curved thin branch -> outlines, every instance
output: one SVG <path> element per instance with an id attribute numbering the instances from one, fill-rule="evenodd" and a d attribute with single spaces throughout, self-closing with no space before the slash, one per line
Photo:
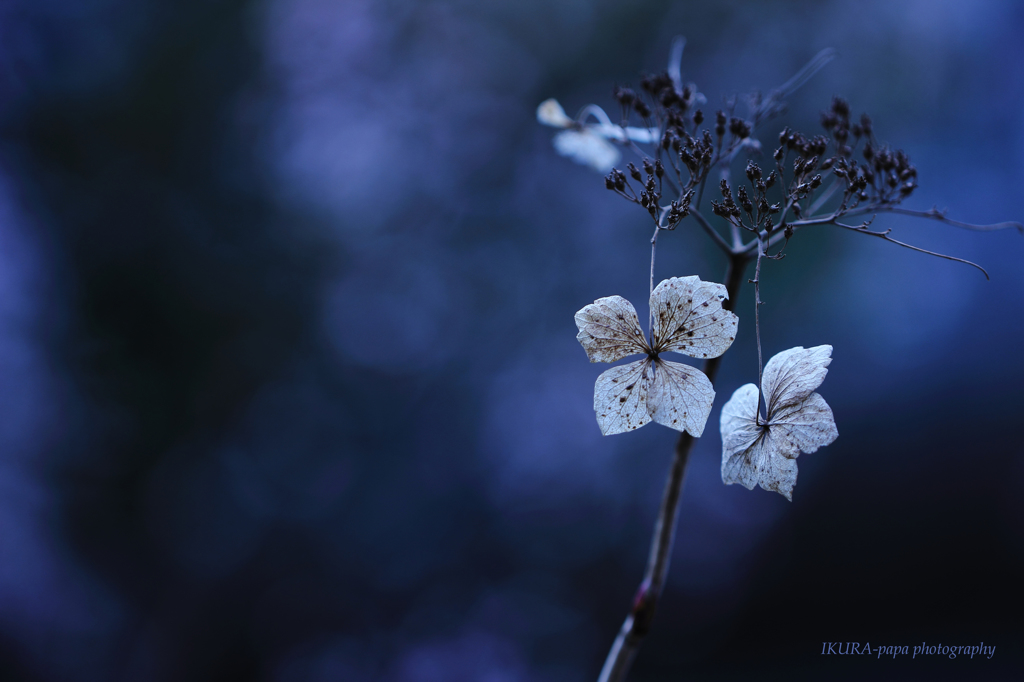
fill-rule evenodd
<path id="1" fill-rule="evenodd" d="M 933 208 L 927 211 L 917 211 L 896 207 L 881 209 L 893 213 L 931 219 L 953 226 L 974 231 L 996 231 L 1004 229 L 1015 229 L 1024 234 L 1024 224 L 1014 221 L 1010 221 L 991 224 L 974 224 L 957 221 L 947 218 L 944 211 Z"/>
<path id="2" fill-rule="evenodd" d="M 852 226 L 833 221 L 836 226 L 858 233 L 881 238 L 881 239 L 912 250 L 945 259 L 966 264 L 978 269 L 984 274 L 987 280 L 990 280 L 989 274 L 983 267 L 973 262 L 963 259 L 935 252 L 911 245 L 892 238 L 888 236 L 889 231 L 875 231 L 867 230 L 864 225 L 858 226 Z"/>
<path id="3" fill-rule="evenodd" d="M 668 73 L 676 90 L 682 91 L 681 66 L 681 62 L 684 49 L 686 44 L 686 40 L 684 36 L 677 36 L 673 39 L 668 64 Z"/>
<path id="4" fill-rule="evenodd" d="M 834 59 L 838 53 L 834 48 L 825 48 L 818 53 L 788 81 L 776 89 L 784 97 L 788 96 L 797 90 L 822 68 Z"/>
<path id="5" fill-rule="evenodd" d="M 890 230 L 880 233 L 866 230 L 864 225 L 860 226 L 845 225 L 837 222 L 840 217 L 854 217 L 871 213 L 891 213 L 935 220 L 953 226 L 974 231 L 996 231 L 1004 229 L 1016 229 L 1024 233 L 1024 225 L 1015 221 L 1010 221 L 986 225 L 966 223 L 949 219 L 942 212 L 935 208 L 925 211 L 917 211 L 894 206 L 868 206 L 860 208 L 856 208 L 842 213 L 838 211 L 829 215 L 808 218 L 787 223 L 794 231 L 804 226 L 830 224 L 866 234 L 879 237 L 906 248 L 949 260 L 964 263 L 978 269 L 990 280 L 987 271 L 979 265 L 968 260 L 931 251 L 905 243 L 887 236 Z M 768 246 L 774 246 L 784 237 L 780 232 L 772 236 Z M 749 255 L 756 246 L 756 241 L 743 246 L 742 252 Z"/>

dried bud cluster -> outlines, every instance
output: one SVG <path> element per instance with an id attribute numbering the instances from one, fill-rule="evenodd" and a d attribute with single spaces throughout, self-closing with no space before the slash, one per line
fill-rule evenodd
<path id="1" fill-rule="evenodd" d="M 641 79 L 641 88 L 666 112 L 673 112 L 682 115 L 691 109 L 697 102 L 704 98 L 698 93 L 695 84 L 681 84 L 678 88 L 667 71 L 656 74 L 646 75 Z"/>
<path id="2" fill-rule="evenodd" d="M 737 228 L 756 234 L 789 238 L 795 233 L 791 223 L 803 224 L 811 218 L 820 223 L 823 214 L 817 212 L 828 202 L 835 207 L 831 221 L 855 208 L 861 213 L 873 207 L 893 207 L 916 189 L 917 173 L 906 154 L 876 141 L 872 120 L 865 114 L 852 120 L 849 102 L 836 96 L 820 117 L 825 134 L 809 135 L 786 127 L 778 134 L 778 145 L 773 154 L 774 168 L 765 169 L 750 159 L 745 168 L 746 183 L 732 184 L 726 179 L 720 181 L 721 201 L 711 201 L 711 212 Z M 752 137 L 755 126 L 782 106 L 766 107 L 757 93 L 751 99 L 751 121 L 734 115 L 735 99 L 729 100 L 704 127 L 705 113 L 694 106 L 704 99 L 692 84 L 682 85 L 677 71 L 645 75 L 637 90 L 616 86 L 613 95 L 623 110 L 624 127 L 634 112 L 645 122 L 654 158 L 643 158 L 640 168 L 629 162 L 624 172 L 614 167 L 605 179 L 606 187 L 643 208 L 660 229 L 674 229 L 691 211 L 693 196 L 699 196 L 713 169 L 722 170 L 724 179 L 734 158 L 745 150 L 760 150 L 760 143 Z M 664 191 L 676 198 L 662 205 Z M 858 152 L 863 155 L 863 163 L 854 158 Z"/>

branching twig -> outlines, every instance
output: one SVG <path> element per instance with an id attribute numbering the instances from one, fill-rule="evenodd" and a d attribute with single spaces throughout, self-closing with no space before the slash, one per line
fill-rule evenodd
<path id="1" fill-rule="evenodd" d="M 843 212 L 836 212 L 828 215 L 816 216 L 787 223 L 796 231 L 803 227 L 814 225 L 834 224 L 834 221 L 841 217 L 855 217 L 872 213 L 892 213 L 934 220 L 957 227 L 974 231 L 996 231 L 1006 229 L 1016 229 L 1024 233 L 1024 225 L 1018 222 L 1010 221 L 991 224 L 974 224 L 955 221 L 945 217 L 943 213 L 934 208 L 928 211 L 916 211 L 895 206 L 886 206 L 870 205 Z M 783 236 L 779 234 L 774 236 L 768 246 L 774 246 Z M 753 252 L 755 244 L 751 243 L 744 246 L 747 252 Z"/>
<path id="2" fill-rule="evenodd" d="M 1015 229 L 1024 234 L 1024 224 L 1014 221 L 1010 221 L 984 225 L 980 224 L 973 224 L 952 220 L 946 217 L 944 211 L 940 211 L 936 208 L 933 208 L 928 211 L 917 211 L 896 207 L 891 207 L 884 209 L 880 209 L 888 212 L 916 217 L 934 219 L 949 225 L 975 231 L 996 231 L 1004 229 Z"/>
<path id="3" fill-rule="evenodd" d="M 854 226 L 843 224 L 833 221 L 833 224 L 845 229 L 862 234 L 878 237 L 884 240 L 909 249 L 930 255 L 949 260 L 966 264 L 978 269 L 985 275 L 986 279 L 990 279 L 989 275 L 983 267 L 973 262 L 964 259 L 935 252 L 911 245 L 892 238 L 888 236 L 890 230 L 880 231 L 875 231 L 867 230 L 865 225 Z"/>
<path id="4" fill-rule="evenodd" d="M 799 71 L 789 80 L 775 90 L 784 98 L 792 94 L 797 90 L 822 68 L 834 59 L 837 55 L 837 51 L 833 48 L 825 48 L 818 53 Z"/>
<path id="5" fill-rule="evenodd" d="M 697 211 L 692 211 L 690 215 L 692 216 L 717 245 L 721 249 L 728 255 L 732 255 L 734 250 L 703 216 Z"/>

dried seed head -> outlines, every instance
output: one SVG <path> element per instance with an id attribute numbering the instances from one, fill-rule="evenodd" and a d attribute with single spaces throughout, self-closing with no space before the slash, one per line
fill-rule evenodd
<path id="1" fill-rule="evenodd" d="M 739 185 L 737 192 L 737 196 L 742 207 L 745 212 L 750 213 L 753 207 L 751 202 L 743 185 Z"/>
<path id="2" fill-rule="evenodd" d="M 630 87 L 622 87 L 616 86 L 614 90 L 614 98 L 624 107 L 629 107 L 636 99 L 636 93 Z"/>
<path id="3" fill-rule="evenodd" d="M 732 117 L 729 122 L 729 129 L 732 134 L 741 139 L 748 138 L 752 130 L 751 124 L 743 119 Z"/>
<path id="4" fill-rule="evenodd" d="M 872 124 L 870 117 L 866 114 L 862 114 L 860 121 L 861 128 L 862 128 L 865 135 L 871 135 L 873 129 Z"/>
<path id="5" fill-rule="evenodd" d="M 838 116 L 846 119 L 849 115 L 850 110 L 849 105 L 846 100 L 837 96 L 832 99 L 831 110 Z"/>
<path id="6" fill-rule="evenodd" d="M 731 189 L 727 181 L 723 178 L 720 182 L 720 190 L 724 198 L 731 202 L 732 200 L 732 196 Z"/>

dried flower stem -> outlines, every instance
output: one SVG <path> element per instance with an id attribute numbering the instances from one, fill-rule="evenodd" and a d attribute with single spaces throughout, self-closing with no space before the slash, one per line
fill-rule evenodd
<path id="1" fill-rule="evenodd" d="M 651 253 L 650 278 L 649 297 L 653 295 L 654 287 L 654 271 L 655 265 L 656 247 L 658 235 L 661 229 L 660 225 L 656 225 L 651 240 Z M 648 326 L 649 334 L 653 334 L 653 308 L 649 307 L 649 324 Z M 653 342 L 653 336 L 648 340 Z"/>
<path id="2" fill-rule="evenodd" d="M 762 304 L 760 297 L 760 280 L 761 264 L 762 258 L 765 254 L 765 247 L 764 242 L 759 232 L 757 239 L 757 246 L 758 246 L 755 271 L 755 276 L 752 282 L 755 288 L 755 326 L 758 356 L 758 401 L 757 412 L 755 416 L 756 423 L 760 424 L 760 411 L 761 403 L 765 400 L 762 391 L 762 380 L 763 368 L 762 351 L 760 335 L 759 310 Z M 767 417 L 768 405 L 765 404 Z"/>
<path id="3" fill-rule="evenodd" d="M 633 661 L 645 636 L 649 632 L 668 572 L 678 517 L 678 509 L 690 451 L 696 439 L 687 432 L 682 432 L 677 441 L 654 531 L 646 572 L 631 608 L 609 652 L 599 678 L 599 682 L 623 682 L 627 677 Z M 729 260 L 725 281 L 729 299 L 723 303 L 723 309 L 732 310 L 743 280 L 743 275 L 750 258 L 744 254 L 732 254 Z M 702 370 L 713 384 L 721 360 L 721 356 L 705 360 Z"/>

